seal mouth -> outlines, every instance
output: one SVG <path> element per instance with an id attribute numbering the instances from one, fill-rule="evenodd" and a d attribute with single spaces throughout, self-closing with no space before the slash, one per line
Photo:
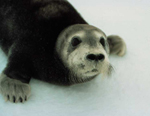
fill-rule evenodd
<path id="1" fill-rule="evenodd" d="M 98 70 L 96 69 L 94 69 L 90 72 L 98 72 Z"/>
<path id="2" fill-rule="evenodd" d="M 94 74 L 94 72 L 98 72 L 98 70 L 97 69 L 93 69 L 93 70 L 85 72 L 87 73 L 85 74 L 93 72 Z"/>

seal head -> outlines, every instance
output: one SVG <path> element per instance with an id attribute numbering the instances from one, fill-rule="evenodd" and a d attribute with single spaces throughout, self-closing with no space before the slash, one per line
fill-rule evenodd
<path id="1" fill-rule="evenodd" d="M 65 67 L 69 70 L 69 76 L 70 82 L 75 83 L 84 82 L 88 80 L 90 80 L 100 74 L 106 75 L 110 73 L 111 71 L 111 65 L 110 65 L 108 57 L 109 53 L 109 46 L 107 42 L 107 38 L 105 34 L 99 29 L 93 26 L 86 24 L 76 24 L 71 26 L 70 26 L 63 30 L 60 34 L 57 39 L 56 46 L 56 52 L 58 55 L 58 56 L 63 63 Z"/>

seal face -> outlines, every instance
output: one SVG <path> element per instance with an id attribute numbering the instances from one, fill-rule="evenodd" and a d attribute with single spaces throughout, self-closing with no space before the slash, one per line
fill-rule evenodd
<path id="1" fill-rule="evenodd" d="M 84 24 L 75 24 L 77 25 L 73 25 L 63 30 L 63 31 L 59 36 L 56 43 L 56 51 L 58 55 L 61 59 L 65 66 L 66 67 L 69 69 L 70 73 L 70 81 L 74 83 L 81 82 L 88 80 L 96 76 L 101 73 L 105 75 L 109 73 L 111 65 L 110 65 L 108 57 L 109 51 L 109 47 L 106 39 L 106 35 L 99 29 L 93 26 L 88 25 Z"/>

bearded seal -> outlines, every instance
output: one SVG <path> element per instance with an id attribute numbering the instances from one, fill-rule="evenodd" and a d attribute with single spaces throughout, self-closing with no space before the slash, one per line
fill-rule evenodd
<path id="1" fill-rule="evenodd" d="M 31 90 L 29 83 L 31 78 L 35 78 L 44 81 L 52 83 L 67 85 L 84 82 L 92 79 L 98 75 L 102 74 L 106 75 L 111 73 L 112 67 L 109 62 L 108 54 L 113 53 L 123 57 L 126 51 L 126 47 L 125 43 L 121 37 L 112 35 L 107 37 L 103 31 L 87 23 L 76 10 L 68 1 L 64 0 L 0 0 L 0 45 L 2 49 L 8 57 L 8 61 L 6 67 L 2 72 L 0 76 L 0 91 L 6 100 L 13 102 L 24 102 L 29 98 Z"/>

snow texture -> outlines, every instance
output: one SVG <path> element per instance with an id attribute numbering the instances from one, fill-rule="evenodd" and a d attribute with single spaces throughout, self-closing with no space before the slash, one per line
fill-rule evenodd
<path id="1" fill-rule="evenodd" d="M 99 76 L 95 79 L 89 82 L 75 85 L 68 87 L 59 86 L 47 83 L 32 79 L 30 84 L 31 86 L 31 96 L 28 101 L 23 104 L 21 103 L 14 104 L 9 102 L 5 102 L 2 96 L 0 94 L 0 116 L 150 116 L 150 50 L 150 0 L 69 0 L 81 14 L 90 24 L 98 27 L 104 31 L 106 35 L 115 34 L 120 35 L 125 41 L 127 45 L 127 53 L 124 57 L 110 56 L 110 60 L 115 70 L 113 74 L 110 78 L 102 78 Z M 6 57 L 2 51 L 0 51 L 0 71 L 2 71 L 5 66 L 7 61 Z"/>

